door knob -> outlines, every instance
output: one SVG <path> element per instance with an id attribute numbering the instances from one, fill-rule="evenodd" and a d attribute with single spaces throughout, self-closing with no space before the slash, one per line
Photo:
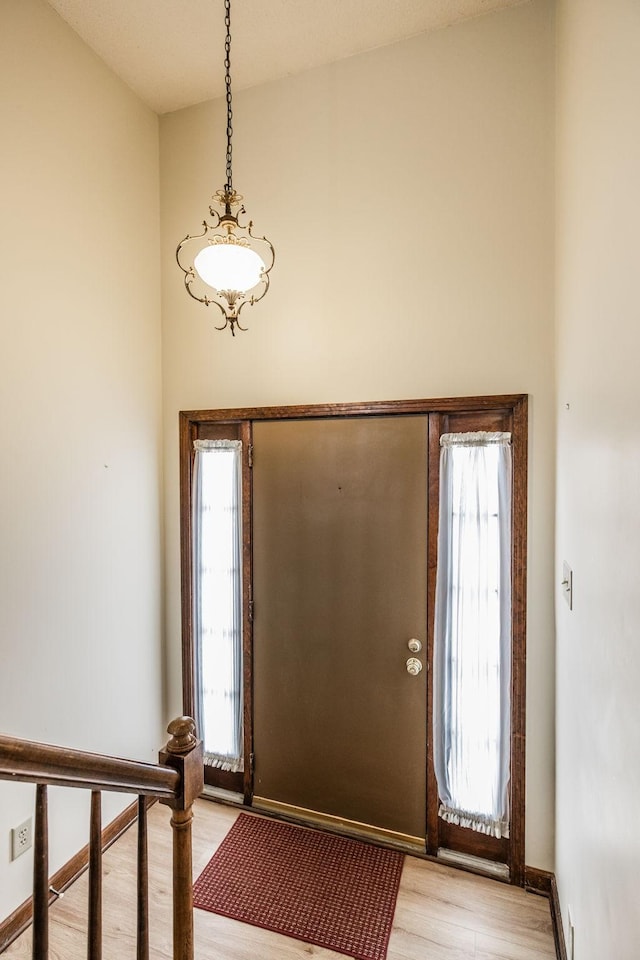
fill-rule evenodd
<path id="1" fill-rule="evenodd" d="M 406 660 L 406 668 L 408 673 L 413 676 L 417 676 L 421 671 L 423 667 L 421 661 L 414 657 L 412 657 Z"/>
<path id="2" fill-rule="evenodd" d="M 422 649 L 422 643 L 417 639 L 413 638 L 408 641 L 408 649 L 413 653 L 419 653 Z"/>

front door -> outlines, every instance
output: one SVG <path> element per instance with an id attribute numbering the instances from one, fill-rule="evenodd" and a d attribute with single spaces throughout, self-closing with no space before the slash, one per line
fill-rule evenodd
<path id="1" fill-rule="evenodd" d="M 402 839 L 425 843 L 426 819 L 427 668 L 427 416 L 384 417 L 253 422 L 253 510 L 254 802 L 276 804 L 283 810 L 303 817 L 310 813 L 390 832 Z M 407 670 L 410 657 L 423 668 L 416 675 Z M 422 649 L 414 653 L 408 641 L 418 641 Z"/>
<path id="2" fill-rule="evenodd" d="M 512 884 L 524 882 L 524 822 L 527 468 L 527 397 L 508 396 L 183 412 L 180 416 L 183 667 L 184 712 L 196 716 L 199 695 L 197 652 L 201 639 L 194 625 L 194 549 L 200 521 L 193 510 L 194 441 L 236 438 L 242 441 L 242 633 L 244 733 L 244 774 L 216 770 L 212 783 L 261 808 L 304 820 L 332 822 L 337 829 L 386 831 L 389 840 L 420 843 L 431 855 L 479 858 L 505 864 Z M 511 648 L 509 836 L 496 837 L 442 818 L 434 762 L 434 728 L 431 703 L 436 573 L 438 564 L 439 462 L 442 433 L 507 432 L 512 436 L 513 470 L 511 568 Z M 423 669 L 414 676 L 406 668 L 412 656 Z M 415 655 L 408 643 L 423 645 Z"/>

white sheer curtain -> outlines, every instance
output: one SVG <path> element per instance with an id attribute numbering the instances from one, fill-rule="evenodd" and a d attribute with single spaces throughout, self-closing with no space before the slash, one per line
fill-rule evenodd
<path id="1" fill-rule="evenodd" d="M 205 764 L 231 771 L 243 771 L 242 612 L 241 441 L 221 440 L 198 440 L 194 442 L 195 454 L 193 481 L 193 555 L 194 632 L 197 730 L 204 743 Z"/>
<path id="2" fill-rule="evenodd" d="M 435 617 L 434 696 L 434 756 L 442 819 L 497 837 L 509 837 L 511 630 L 511 434 L 482 432 L 442 435 L 441 442 L 439 524 Z"/>

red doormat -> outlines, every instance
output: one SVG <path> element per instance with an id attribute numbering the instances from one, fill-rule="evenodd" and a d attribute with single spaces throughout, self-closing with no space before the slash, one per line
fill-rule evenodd
<path id="1" fill-rule="evenodd" d="M 355 840 L 259 817 L 241 814 L 194 885 L 194 906 L 363 960 L 385 960 L 389 940 L 403 862 L 403 854 Z"/>

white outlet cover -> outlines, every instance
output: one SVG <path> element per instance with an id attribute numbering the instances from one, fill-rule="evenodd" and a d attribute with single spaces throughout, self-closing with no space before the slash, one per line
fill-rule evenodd
<path id="1" fill-rule="evenodd" d="M 32 847 L 32 818 L 30 818 L 11 830 L 11 857 L 12 861 L 16 859 Z"/>

